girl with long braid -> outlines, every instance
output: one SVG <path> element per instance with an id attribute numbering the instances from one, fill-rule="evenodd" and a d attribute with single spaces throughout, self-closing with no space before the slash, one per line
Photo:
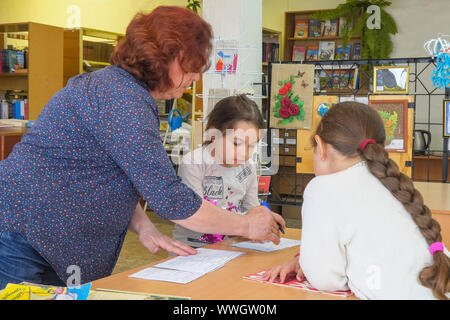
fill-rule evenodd
<path id="1" fill-rule="evenodd" d="M 349 290 L 362 299 L 448 299 L 450 288 L 450 256 L 442 241 L 440 225 L 432 216 L 421 195 L 415 188 L 411 179 L 399 171 L 398 167 L 385 150 L 385 130 L 381 119 L 376 111 L 367 105 L 354 102 L 344 102 L 334 106 L 323 117 L 312 138 L 314 149 L 314 168 L 316 176 L 305 188 L 302 212 L 302 234 L 300 255 L 266 272 L 265 279 L 271 281 L 277 280 L 284 282 L 289 274 L 294 273 L 299 281 L 305 278 L 315 287 L 324 291 Z"/>

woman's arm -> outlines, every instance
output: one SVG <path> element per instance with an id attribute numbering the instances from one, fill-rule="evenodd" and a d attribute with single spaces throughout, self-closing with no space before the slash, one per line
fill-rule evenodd
<path id="1" fill-rule="evenodd" d="M 250 209 L 246 215 L 231 214 L 227 211 L 217 207 L 203 199 L 200 209 L 193 215 L 186 219 L 180 220 L 171 220 L 174 222 L 194 231 L 208 233 L 216 233 L 242 236 L 254 240 L 269 240 L 276 244 L 280 243 L 280 236 L 277 222 L 286 228 L 285 222 L 281 216 L 268 210 L 268 209 L 262 206 L 258 206 Z"/>
<path id="2" fill-rule="evenodd" d="M 179 241 L 174 240 L 158 231 L 144 211 L 139 203 L 138 204 L 132 216 L 129 226 L 129 230 L 137 234 L 141 243 L 152 253 L 155 254 L 161 249 L 163 249 L 181 256 L 185 256 L 198 253 L 197 251 L 189 246 Z"/>

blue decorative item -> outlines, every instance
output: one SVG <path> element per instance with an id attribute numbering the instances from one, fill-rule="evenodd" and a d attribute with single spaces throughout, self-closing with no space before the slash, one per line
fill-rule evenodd
<path id="1" fill-rule="evenodd" d="M 444 88 L 442 87 L 450 88 L 450 55 L 446 52 L 441 52 L 437 54 L 436 63 L 437 63 L 433 71 L 431 78 L 433 86 L 439 89 Z"/>
<path id="2" fill-rule="evenodd" d="M 321 103 L 318 107 L 317 111 L 320 116 L 323 117 L 326 112 L 331 108 L 331 105 L 327 103 Z"/>
<path id="3" fill-rule="evenodd" d="M 188 113 L 183 119 L 181 112 L 177 109 L 173 109 L 169 112 L 168 119 L 168 123 L 172 131 L 176 130 L 176 129 L 180 128 L 184 120 L 191 114 Z M 173 114 L 175 111 L 177 112 L 179 116 L 177 116 Z"/>

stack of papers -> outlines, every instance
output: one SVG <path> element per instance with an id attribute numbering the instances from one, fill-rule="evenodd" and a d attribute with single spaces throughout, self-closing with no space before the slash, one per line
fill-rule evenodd
<path id="1" fill-rule="evenodd" d="M 206 274 L 222 267 L 231 260 L 245 253 L 233 251 L 199 248 L 196 255 L 184 256 L 179 256 L 146 269 L 140 271 L 129 276 L 130 277 L 149 280 L 164 281 L 186 284 Z"/>
<path id="2" fill-rule="evenodd" d="M 295 246 L 300 245 L 300 240 L 296 240 L 284 238 L 280 238 L 280 243 L 277 245 L 269 241 L 267 241 L 263 243 L 254 242 L 250 241 L 241 242 L 233 244 L 231 245 L 233 246 L 241 248 L 261 251 L 266 252 L 271 252 L 288 248 Z"/>

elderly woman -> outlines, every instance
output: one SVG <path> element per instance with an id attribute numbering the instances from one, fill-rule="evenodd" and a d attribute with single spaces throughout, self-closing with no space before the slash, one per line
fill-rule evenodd
<path id="1" fill-rule="evenodd" d="M 199 74 L 208 68 L 212 35 L 211 26 L 190 10 L 178 7 L 158 7 L 149 14 L 138 14 L 128 26 L 125 39 L 117 46 L 111 58 L 112 65 L 101 70 L 76 76 L 48 102 L 33 126 L 16 146 L 8 158 L 0 163 L 0 289 L 11 283 L 26 281 L 45 284 L 65 285 L 75 269 L 79 271 L 78 283 L 85 283 L 110 275 L 116 263 L 127 229 L 137 233 L 142 244 L 154 253 L 160 248 L 182 255 L 196 254 L 195 250 L 158 232 L 137 202 L 143 197 L 156 214 L 195 231 L 243 236 L 252 239 L 279 242 L 277 222 L 285 226 L 283 219 L 263 207 L 255 207 L 245 216 L 230 214 L 204 200 L 181 182 L 170 162 L 160 139 L 158 109 L 154 99 L 179 98 L 191 83 L 199 79 Z"/>

